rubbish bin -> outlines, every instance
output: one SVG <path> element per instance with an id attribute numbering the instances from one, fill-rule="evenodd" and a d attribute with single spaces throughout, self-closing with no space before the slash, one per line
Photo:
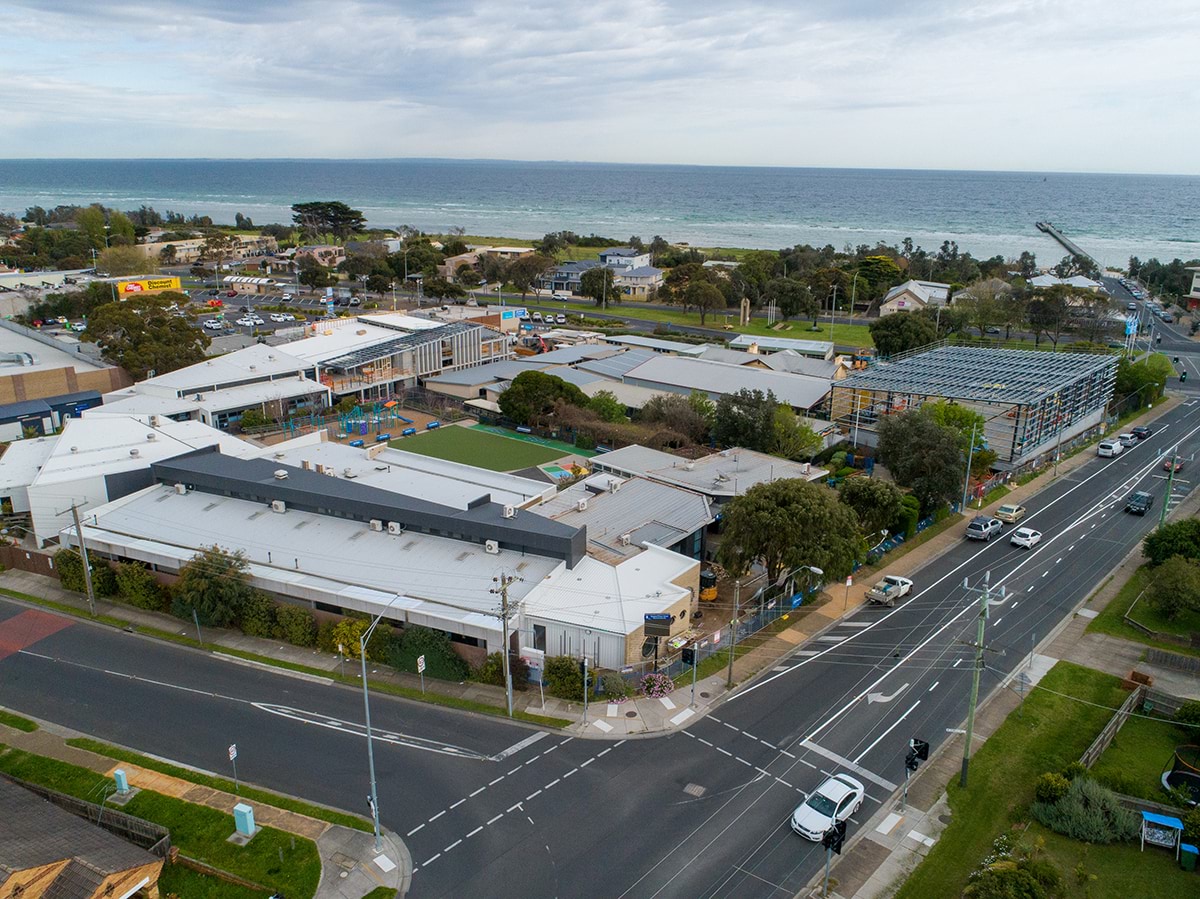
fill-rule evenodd
<path id="1" fill-rule="evenodd" d="M 1197 866 L 1197 861 L 1200 850 L 1195 845 L 1187 844 L 1181 844 L 1180 864 L 1184 871 L 1195 871 Z"/>

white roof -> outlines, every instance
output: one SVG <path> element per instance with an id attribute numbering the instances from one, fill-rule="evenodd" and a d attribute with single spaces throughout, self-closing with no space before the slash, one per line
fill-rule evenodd
<path id="1" fill-rule="evenodd" d="M 729 341 L 729 347 L 737 349 L 746 349 L 754 345 L 761 351 L 771 352 L 790 349 L 802 355 L 813 357 L 830 358 L 835 347 L 831 341 L 797 339 L 763 335 L 755 335 L 741 334 Z"/>
<path id="2" fill-rule="evenodd" d="M 444 323 L 429 318 L 401 313 L 384 313 L 358 316 L 358 321 L 369 324 L 396 329 L 407 332 L 421 331 L 439 327 Z"/>
<path id="3" fill-rule="evenodd" d="M 234 352 L 208 359 L 202 362 L 139 382 L 137 392 L 183 395 L 207 391 L 229 384 L 241 383 L 250 380 L 264 380 L 277 376 L 295 375 L 311 366 L 303 359 L 280 347 L 273 347 L 263 344 L 256 344 Z"/>
<path id="4" fill-rule="evenodd" d="M 17 440 L 10 443 L 0 458 L 0 494 L 6 494 L 13 489 L 25 487 L 31 484 L 53 449 L 59 437 L 51 436 Z"/>
<path id="5" fill-rule="evenodd" d="M 633 409 L 642 409 L 652 398 L 670 393 L 670 391 L 657 390 L 602 378 L 579 386 L 587 397 L 594 397 L 597 393 L 604 391 L 611 392 L 625 407 Z"/>
<path id="6" fill-rule="evenodd" d="M 645 348 L 667 353 L 691 356 L 698 356 L 702 354 L 704 346 L 640 335 L 611 335 L 604 338 L 605 342 L 612 344 Z"/>
<path id="7" fill-rule="evenodd" d="M 200 393 L 200 400 L 192 400 L 195 406 L 211 413 L 243 409 L 277 400 L 292 399 L 316 394 L 329 395 L 329 388 L 313 379 L 298 378 L 282 378 Z"/>
<path id="8" fill-rule="evenodd" d="M 359 483 L 464 510 L 474 501 L 490 495 L 491 501 L 505 505 L 523 506 L 529 502 L 553 495 L 557 488 L 552 484 L 389 448 L 356 448 L 332 441 L 314 442 L 306 437 L 269 447 L 259 452 L 262 458 L 274 459 L 283 464 L 301 467 L 306 460 L 315 469 L 317 464 L 332 466 L 341 477 L 350 469 Z"/>
<path id="9" fill-rule="evenodd" d="M 4 327 L 0 327 L 0 354 L 24 354 L 25 358 L 19 361 L 0 359 L 0 377 L 13 375 L 47 371 L 71 367 L 81 370 L 97 370 L 107 367 L 91 360 L 79 353 L 68 351 L 66 343 L 60 348 L 57 341 L 48 344 Z M 79 347 L 77 341 L 70 346 Z"/>
<path id="10" fill-rule="evenodd" d="M 344 318 L 335 320 L 311 322 L 305 327 L 309 335 L 298 340 L 282 344 L 277 349 L 300 358 L 309 366 L 342 356 L 352 351 L 369 347 L 398 337 L 398 331 L 363 322 L 353 318 Z M 440 324 L 430 322 L 435 327 Z"/>
<path id="11" fill-rule="evenodd" d="M 791 478 L 816 480 L 827 474 L 826 470 L 741 448 L 728 449 L 693 461 L 635 444 L 610 452 L 601 454 L 591 459 L 593 466 L 641 476 L 697 491 L 713 497 L 730 497 L 743 494 L 756 484 Z"/>
<path id="12" fill-rule="evenodd" d="M 134 386 L 107 394 L 103 405 L 86 410 L 82 413 L 84 418 L 119 416 L 122 417 L 135 416 L 147 423 L 150 415 L 166 417 L 191 413 L 198 406 L 191 397 L 161 396 L 151 394 L 139 393 Z"/>
<path id="13" fill-rule="evenodd" d="M 201 447 L 217 445 L 223 453 L 243 458 L 256 455 L 260 448 L 197 421 L 162 421 L 157 427 L 150 427 L 131 417 L 94 417 L 90 418 L 69 419 L 55 446 L 32 483 L 38 486 L 147 467 L 150 463 L 182 454 Z"/>
<path id="14" fill-rule="evenodd" d="M 525 600 L 524 609 L 526 618 L 544 619 L 627 636 L 643 627 L 645 613 L 686 613 L 689 609 L 690 591 L 672 583 L 700 563 L 688 557 L 648 544 L 636 557 L 614 566 L 588 557 L 571 569 L 561 568 L 544 580 Z"/>
<path id="15" fill-rule="evenodd" d="M 829 379 L 674 356 L 658 355 L 624 374 L 625 381 L 652 388 L 658 385 L 665 385 L 690 391 L 697 390 L 717 396 L 747 389 L 773 392 L 776 400 L 796 408 L 810 409 L 820 403 L 831 389 Z"/>

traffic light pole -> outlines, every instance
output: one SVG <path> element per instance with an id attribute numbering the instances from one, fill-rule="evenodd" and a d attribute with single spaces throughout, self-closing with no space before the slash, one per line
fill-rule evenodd
<path id="1" fill-rule="evenodd" d="M 829 885 L 831 862 L 833 852 L 832 845 L 826 846 L 826 858 L 824 879 L 823 897 L 829 897 Z"/>
<path id="2" fill-rule="evenodd" d="M 691 700 L 691 705 L 694 706 L 695 702 L 697 679 L 697 673 L 698 661 L 695 654 L 695 650 L 693 650 L 692 665 L 692 671 L 693 675 L 692 679 Z"/>
<path id="3" fill-rule="evenodd" d="M 1178 452 L 1176 448 L 1171 457 L 1170 469 L 1167 479 L 1167 488 L 1163 503 L 1160 512 L 1160 519 L 1158 525 L 1160 529 L 1164 526 L 1166 517 L 1173 493 L 1173 482 L 1175 474 L 1175 470 L 1178 463 Z"/>

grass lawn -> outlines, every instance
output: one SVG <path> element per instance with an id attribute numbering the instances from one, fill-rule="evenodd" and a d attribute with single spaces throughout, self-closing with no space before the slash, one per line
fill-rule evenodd
<path id="1" fill-rule="evenodd" d="M 25 732 L 32 732 L 38 730 L 38 726 L 35 722 L 4 710 L 0 710 L 0 724 Z"/>
<path id="2" fill-rule="evenodd" d="M 1135 571 L 1118 593 L 1088 626 L 1087 630 L 1112 635 L 1181 654 L 1200 655 L 1200 649 L 1151 638 L 1143 632 L 1127 623 L 1124 618 L 1134 601 L 1150 581 L 1150 568 L 1145 565 Z M 1143 596 L 1134 609 L 1134 619 L 1145 626 L 1160 631 L 1184 634 L 1200 630 L 1200 612 L 1185 612 L 1173 621 L 1166 620 L 1150 607 Z"/>
<path id="3" fill-rule="evenodd" d="M 158 882 L 160 896 L 198 897 L 196 899 L 265 899 L 270 893 L 252 890 L 223 881 L 217 878 L 203 875 L 189 869 L 180 864 L 169 864 L 164 866 Z"/>
<path id="4" fill-rule="evenodd" d="M 1170 804 L 1169 798 L 1161 785 L 1160 775 L 1170 764 L 1176 747 L 1191 742 L 1179 728 L 1166 719 L 1130 717 L 1092 769 L 1094 776 L 1113 789 L 1126 794 L 1154 801 Z"/>
<path id="5" fill-rule="evenodd" d="M 1178 899 L 1200 893 L 1200 877 L 1194 872 L 1184 872 L 1167 849 L 1148 847 L 1143 854 L 1136 842 L 1100 846 L 1083 843 L 1053 832 L 1033 822 L 1021 838 L 1020 845 L 1032 848 L 1038 840 L 1044 841 L 1044 853 L 1058 868 L 1063 878 L 1063 898 L 1068 899 Z"/>
<path id="6" fill-rule="evenodd" d="M 970 873 L 988 852 L 994 839 L 1013 821 L 1022 819 L 1032 798 L 1035 779 L 1044 772 L 1060 770 L 1081 755 L 1125 697 L 1118 678 L 1066 662 L 1058 662 L 1026 699 L 1022 715 L 1012 714 L 973 756 L 968 787 L 962 790 L 956 775 L 947 787 L 953 819 L 924 861 L 918 866 L 899 891 L 895 899 L 919 899 L 959 896 Z M 1097 704 L 1089 705 L 1071 700 L 1069 696 Z"/>
<path id="7" fill-rule="evenodd" d="M 172 842 L 183 854 L 251 881 L 296 897 L 314 896 L 320 875 L 321 866 L 315 843 L 265 826 L 245 848 L 226 842 L 233 829 L 232 815 L 146 790 L 136 795 L 122 810 L 170 829 Z M 111 786 L 110 780 L 88 769 L 9 748 L 0 757 L 0 769 L 16 777 L 97 803 Z"/>
<path id="8" fill-rule="evenodd" d="M 405 451 L 472 465 L 496 471 L 510 471 L 546 463 L 562 457 L 564 453 L 563 449 L 546 447 L 535 443 L 497 435 L 486 431 L 454 426 L 447 427 L 391 442 L 392 447 Z"/>

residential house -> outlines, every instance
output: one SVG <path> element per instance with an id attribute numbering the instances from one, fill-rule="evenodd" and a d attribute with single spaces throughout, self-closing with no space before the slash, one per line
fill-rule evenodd
<path id="1" fill-rule="evenodd" d="M 948 305 L 950 284 L 937 282 L 910 280 L 890 289 L 882 301 L 879 310 L 879 316 L 908 311 L 918 311 L 922 309 Z"/>
<path id="2" fill-rule="evenodd" d="M 346 252 L 344 247 L 335 245 L 310 245 L 297 248 L 293 257 L 297 265 L 305 258 L 311 258 L 319 265 L 330 268 L 335 267 L 345 260 Z"/>

